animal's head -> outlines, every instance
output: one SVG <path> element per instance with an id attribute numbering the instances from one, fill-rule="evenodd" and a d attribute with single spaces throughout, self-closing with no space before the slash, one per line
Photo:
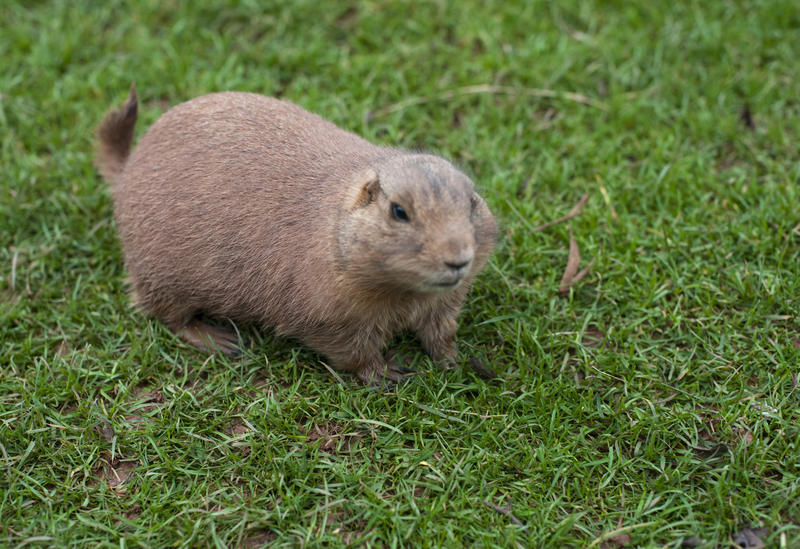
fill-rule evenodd
<path id="1" fill-rule="evenodd" d="M 421 293 L 438 293 L 450 291 L 472 278 L 485 264 L 494 246 L 497 230 L 496 222 L 483 199 L 475 192 L 473 182 L 449 163 L 436 156 L 409 154 L 391 157 L 357 174 L 354 178 L 346 198 L 345 211 L 339 222 L 338 263 L 351 276 L 355 276 L 361 284 Z"/>

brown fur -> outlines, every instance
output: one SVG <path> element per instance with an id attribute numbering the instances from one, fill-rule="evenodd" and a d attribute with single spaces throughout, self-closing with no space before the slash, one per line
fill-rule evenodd
<path id="1" fill-rule="evenodd" d="M 136 303 L 194 346 L 234 351 L 236 339 L 199 319 L 205 316 L 258 325 L 301 340 L 329 358 L 337 369 L 353 372 L 368 383 L 401 378 L 392 364 L 388 366 L 381 353 L 388 340 L 400 330 L 414 329 L 427 352 L 436 360 L 455 360 L 456 319 L 474 277 L 485 264 L 493 248 L 497 230 L 494 218 L 468 178 L 443 159 L 374 145 L 293 104 L 260 95 L 235 92 L 209 94 L 178 105 L 159 118 L 128 157 L 136 115 L 136 96 L 133 87 L 128 101 L 100 124 L 97 165 L 111 186 L 118 229 Z M 393 201 L 404 208 L 410 221 L 399 221 L 391 215 Z"/>

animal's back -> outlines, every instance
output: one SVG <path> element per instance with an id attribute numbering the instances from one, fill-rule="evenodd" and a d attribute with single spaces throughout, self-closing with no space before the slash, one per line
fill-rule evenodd
<path id="1" fill-rule="evenodd" d="M 157 120 L 135 148 L 113 188 L 115 211 L 130 273 L 138 284 L 137 293 L 143 306 L 158 315 L 161 302 L 169 312 L 178 298 L 189 308 L 213 310 L 215 314 L 238 320 L 264 321 L 267 316 L 273 325 L 303 320 L 295 318 L 280 318 L 283 311 L 315 311 L 314 300 L 328 304 L 335 289 L 318 281 L 332 276 L 334 223 L 340 210 L 347 175 L 388 152 L 293 104 L 260 95 L 236 92 L 205 95 L 174 107 Z M 310 293 L 302 288 L 307 279 L 317 280 L 317 291 Z"/>

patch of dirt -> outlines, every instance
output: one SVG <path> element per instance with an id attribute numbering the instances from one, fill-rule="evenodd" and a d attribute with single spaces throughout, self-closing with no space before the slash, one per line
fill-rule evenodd
<path id="1" fill-rule="evenodd" d="M 59 357 L 63 357 L 69 355 L 73 350 L 66 339 L 61 341 L 59 345 L 55 351 L 55 356 Z"/>
<path id="2" fill-rule="evenodd" d="M 133 409 L 138 413 L 126 415 L 125 419 L 129 426 L 135 429 L 141 429 L 145 424 L 153 423 L 153 418 L 147 416 L 152 412 L 161 408 L 166 399 L 160 391 L 155 389 L 149 390 L 146 385 L 140 385 L 132 392 L 131 399 L 134 405 Z"/>
<path id="3" fill-rule="evenodd" d="M 241 435 L 247 433 L 252 430 L 239 419 L 236 419 L 223 429 L 224 433 L 230 436 L 234 436 Z"/>
<path id="4" fill-rule="evenodd" d="M 135 469 L 139 466 L 139 460 L 116 457 L 110 460 L 107 455 L 100 458 L 92 470 L 93 481 L 89 484 L 95 486 L 103 482 L 117 494 L 121 495 L 127 492 L 127 483 L 133 477 Z"/>
<path id="5" fill-rule="evenodd" d="M 328 421 L 323 424 L 312 424 L 304 426 L 300 426 L 300 430 L 306 433 L 308 442 L 312 443 L 319 441 L 319 449 L 328 453 L 335 454 L 348 451 L 362 438 L 363 434 L 358 432 L 346 432 L 346 425 L 332 421 Z"/>
<path id="6" fill-rule="evenodd" d="M 362 538 L 367 528 L 367 523 L 359 519 L 351 520 L 351 514 L 345 509 L 338 509 L 340 510 L 329 511 L 326 520 L 326 525 L 333 528 L 332 533 L 341 537 L 342 541 L 348 545 L 354 543 Z"/>
<path id="7" fill-rule="evenodd" d="M 135 504 L 125 513 L 125 517 L 129 520 L 134 521 L 140 517 L 141 513 L 141 508 L 139 504 Z"/>
<path id="8" fill-rule="evenodd" d="M 587 326 L 587 327 L 584 331 L 581 342 L 585 347 L 592 348 L 596 348 L 601 347 L 606 337 L 606 333 L 599 327 L 595 325 Z"/>
<path id="9" fill-rule="evenodd" d="M 246 423 L 239 418 L 234 418 L 232 422 L 222 429 L 222 432 L 229 437 L 232 437 L 228 444 L 233 448 L 235 448 L 238 453 L 245 457 L 249 456 L 251 452 L 250 437 L 242 436 L 253 431 Z"/>

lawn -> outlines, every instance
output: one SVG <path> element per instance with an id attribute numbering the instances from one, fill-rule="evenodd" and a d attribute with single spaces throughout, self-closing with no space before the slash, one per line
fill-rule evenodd
<path id="1" fill-rule="evenodd" d="M 0 546 L 219 546 L 297 545 L 624 547 L 800 547 L 800 14 L 796 1 L 554 2 L 182 2 L 167 0 L 129 2 L 3 0 L 0 11 Z M 472 176 L 501 224 L 498 248 L 475 285 L 461 317 L 459 369 L 438 371 L 410 336 L 394 343 L 419 373 L 397 388 L 375 391 L 346 376 L 339 382 L 306 347 L 250 329 L 243 355 L 233 360 L 194 351 L 130 306 L 108 189 L 92 166 L 93 130 L 106 111 L 123 100 L 135 80 L 141 99 L 138 136 L 168 107 L 206 92 L 232 89 L 279 95 L 381 144 L 429 150 L 451 159 Z M 570 229 L 588 274 L 562 294 L 558 290 L 569 256 Z M 535 228 L 566 215 L 585 193 L 589 198 L 576 217 L 540 230 Z M 495 380 L 476 375 L 476 360 L 498 373 Z"/>

